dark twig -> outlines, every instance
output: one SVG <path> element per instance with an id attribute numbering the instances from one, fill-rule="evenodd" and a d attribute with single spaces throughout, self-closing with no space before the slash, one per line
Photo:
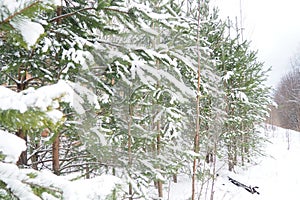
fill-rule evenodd
<path id="1" fill-rule="evenodd" d="M 92 10 L 96 8 L 90 7 L 86 7 L 88 8 L 83 8 L 76 11 L 72 12 L 62 15 L 60 15 L 49 20 L 50 23 L 51 21 L 51 23 L 64 18 L 69 17 L 83 11 Z"/>
<path id="2" fill-rule="evenodd" d="M 258 193 L 256 194 L 261 194 L 256 190 L 260 187 L 256 186 L 253 187 L 249 186 L 248 186 L 242 183 L 237 181 L 238 180 L 235 180 L 228 176 L 229 181 L 235 185 L 239 187 L 241 187 L 248 191 L 249 192 L 253 194 Z"/>

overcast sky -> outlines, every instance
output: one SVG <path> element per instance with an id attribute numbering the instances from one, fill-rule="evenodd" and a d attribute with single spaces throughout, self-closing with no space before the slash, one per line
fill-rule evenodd
<path id="1" fill-rule="evenodd" d="M 218 0 L 211 0 L 219 6 L 221 18 L 222 17 L 230 16 L 234 21 L 236 15 L 240 20 L 240 1 L 242 4 L 242 13 L 243 25 L 245 29 L 244 38 L 251 40 L 253 49 L 258 49 L 258 54 L 260 61 L 264 62 L 266 67 L 272 66 L 272 70 L 269 74 L 270 76 L 267 82 L 268 85 L 275 87 L 278 83 L 281 76 L 288 72 L 291 68 L 291 61 L 298 51 L 300 55 L 300 1 L 296 0 Z"/>

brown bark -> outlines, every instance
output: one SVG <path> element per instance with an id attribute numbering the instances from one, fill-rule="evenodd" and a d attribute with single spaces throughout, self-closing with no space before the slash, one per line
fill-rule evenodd
<path id="1" fill-rule="evenodd" d="M 54 141 L 52 145 L 52 167 L 54 174 L 59 175 L 60 173 L 59 153 L 60 140 L 59 136 L 61 135 L 57 134 L 55 137 Z M 58 16 L 62 15 L 62 6 L 57 6 L 57 8 L 56 12 L 57 16 Z M 59 17 L 56 21 L 57 24 L 61 24 L 62 19 L 60 18 Z M 56 60 L 59 60 L 58 53 L 56 55 Z M 60 40 L 59 36 L 57 36 L 58 41 Z"/>
<path id="2" fill-rule="evenodd" d="M 90 179 L 90 171 L 89 164 L 87 164 L 86 167 L 86 174 L 85 178 L 88 179 Z"/>
<path id="3" fill-rule="evenodd" d="M 57 136 L 56 135 L 53 143 L 52 146 L 52 166 L 54 174 L 59 175 L 60 173 L 59 155 L 59 146 L 60 142 L 59 133 Z"/>
<path id="4" fill-rule="evenodd" d="M 160 131 L 160 121 L 158 121 L 157 124 L 157 132 L 158 130 L 157 139 L 157 155 L 161 154 L 160 153 L 161 138 Z M 158 180 L 157 183 L 158 195 L 161 199 L 163 196 L 163 185 L 161 180 Z"/>
<path id="5" fill-rule="evenodd" d="M 23 166 L 25 165 L 26 167 L 27 163 L 27 150 L 26 150 L 22 152 L 20 156 L 18 161 L 17 162 L 17 166 Z M 24 139 L 26 143 L 27 146 L 27 136 L 24 132 L 23 130 L 19 129 L 17 133 L 15 134 L 22 139 Z"/>
<path id="6" fill-rule="evenodd" d="M 159 180 L 158 183 L 158 193 L 160 200 L 163 196 L 163 186 L 162 181 Z"/>
<path id="7" fill-rule="evenodd" d="M 26 77 L 26 73 L 24 74 L 21 73 L 23 67 L 21 65 L 18 70 L 18 81 L 16 83 L 17 88 L 17 92 L 18 92 L 22 91 L 26 89 L 26 83 L 25 85 Z M 17 160 L 17 164 L 18 166 L 27 165 L 27 150 L 26 150 L 22 152 L 18 161 Z M 27 136 L 25 132 L 21 129 L 20 128 L 16 134 L 16 135 L 22 139 L 24 139 L 26 143 L 26 147 L 27 145 Z M 13 78 L 12 80 L 14 80 Z"/>
<path id="8" fill-rule="evenodd" d="M 178 182 L 177 174 L 173 174 L 173 182 L 176 183 Z"/>

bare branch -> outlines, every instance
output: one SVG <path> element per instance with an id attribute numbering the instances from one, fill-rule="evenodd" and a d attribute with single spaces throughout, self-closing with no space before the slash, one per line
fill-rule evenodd
<path id="1" fill-rule="evenodd" d="M 4 73 L 5 75 L 9 77 L 9 79 L 10 79 L 17 84 L 19 84 L 19 81 L 13 77 L 9 74 L 5 72 Z"/>
<path id="2" fill-rule="evenodd" d="M 27 84 L 32 81 L 36 79 L 39 79 L 39 77 L 32 77 L 30 78 L 25 80 L 24 83 L 25 84 Z"/>

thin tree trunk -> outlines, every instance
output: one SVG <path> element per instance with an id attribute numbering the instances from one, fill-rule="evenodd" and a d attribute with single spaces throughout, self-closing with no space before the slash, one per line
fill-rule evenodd
<path id="1" fill-rule="evenodd" d="M 161 122 L 162 121 L 158 120 L 156 126 L 157 131 L 156 144 L 156 155 L 157 157 L 160 153 L 161 149 L 161 135 L 160 130 Z M 163 184 L 161 180 L 157 180 L 155 184 L 156 184 L 158 192 L 158 195 L 161 200 L 163 197 Z M 160 35 L 157 36 L 157 37 L 152 40 L 152 45 L 154 50 L 156 49 L 156 45 L 159 44 L 160 44 Z M 159 60 L 156 60 L 156 65 L 157 69 L 160 69 L 160 64 Z M 153 23 L 152 26 L 153 30 L 158 29 L 155 23 Z M 157 86 L 155 87 L 159 88 L 160 86 L 160 82 L 158 79 L 157 84 Z M 157 167 L 160 168 L 160 166 Z M 159 30 L 158 31 L 159 33 Z"/>
<path id="2" fill-rule="evenodd" d="M 160 153 L 161 138 L 160 131 L 160 120 L 158 120 L 157 125 L 157 133 L 158 131 L 157 138 L 157 155 L 161 154 Z M 161 198 L 162 200 L 163 196 L 163 185 L 161 180 L 158 180 L 157 182 L 158 190 L 158 194 L 159 198 Z"/>
<path id="3" fill-rule="evenodd" d="M 197 88 L 196 107 L 196 131 L 194 139 L 194 151 L 195 153 L 199 153 L 200 147 L 199 142 L 200 138 L 199 134 L 200 134 L 200 94 L 201 74 L 201 69 L 200 62 L 201 64 L 200 57 L 200 49 L 199 45 L 200 39 L 200 0 L 199 0 L 198 4 L 198 23 L 197 28 L 198 26 L 197 35 L 197 41 L 198 67 Z M 196 171 L 197 165 L 197 158 L 194 158 L 193 163 L 192 185 L 192 200 L 195 200 L 196 190 L 196 185 L 195 187 L 196 181 L 196 175 L 197 169 Z"/>
<path id="4" fill-rule="evenodd" d="M 211 193 L 210 200 L 213 200 L 214 198 L 214 190 L 216 175 L 216 163 L 217 147 L 217 140 L 218 139 L 214 138 L 214 147 L 212 155 L 213 165 L 213 174 L 211 188 Z"/>
<path id="5" fill-rule="evenodd" d="M 26 84 L 24 82 L 26 79 L 26 72 L 25 75 L 20 72 L 23 70 L 24 70 L 22 66 L 20 66 L 18 70 L 18 82 L 16 83 L 17 87 L 17 92 L 20 92 L 26 89 Z M 17 163 L 18 166 L 27 165 L 27 150 L 26 150 L 22 152 Z M 21 129 L 19 129 L 16 134 L 19 137 L 24 140 L 25 140 L 27 147 L 27 136 L 25 132 Z"/>
<path id="6" fill-rule="evenodd" d="M 234 169 L 234 154 L 233 156 L 234 152 L 233 154 L 232 144 L 230 142 L 227 146 L 227 149 L 228 153 L 227 151 L 228 157 L 228 169 L 229 171 L 233 171 Z"/>
<path id="7" fill-rule="evenodd" d="M 85 175 L 86 179 L 90 179 L 90 171 L 89 164 L 87 164 L 86 167 L 86 177 Z"/>
<path id="8" fill-rule="evenodd" d="M 245 155 L 246 149 L 246 147 L 247 143 L 245 133 L 242 133 L 242 141 L 240 145 L 241 157 L 242 166 L 246 165 L 245 164 L 245 159 L 246 153 Z"/>
<path id="9" fill-rule="evenodd" d="M 59 175 L 60 173 L 59 155 L 59 149 L 60 141 L 59 134 L 56 135 L 58 136 L 56 136 L 52 145 L 52 166 L 54 174 Z"/>
<path id="10" fill-rule="evenodd" d="M 176 183 L 178 182 L 177 175 L 178 174 L 173 174 L 173 182 Z"/>
<path id="11" fill-rule="evenodd" d="M 34 153 L 31 157 L 30 159 L 32 164 L 32 168 L 36 170 L 38 170 L 38 154 L 36 153 Z M 30 148 L 30 154 L 32 154 L 35 150 L 39 148 L 39 144 L 36 142 L 35 142 L 33 147 Z"/>
<path id="12" fill-rule="evenodd" d="M 234 154 L 233 161 L 233 165 L 236 166 L 237 165 L 238 151 L 238 143 L 236 135 L 234 138 L 234 152 L 233 156 Z"/>
<path id="13" fill-rule="evenodd" d="M 132 161 L 132 148 L 131 150 L 132 142 L 131 130 L 132 120 L 132 112 L 133 114 L 132 108 L 130 104 L 130 101 L 129 103 L 129 111 L 128 128 L 128 142 L 127 140 L 128 144 L 128 160 L 129 170 L 131 170 L 130 167 L 131 169 Z M 127 199 L 132 200 L 133 200 L 133 188 L 131 183 L 129 183 L 128 194 L 129 192 L 129 198 Z M 129 174 L 129 178 L 131 179 L 131 174 Z"/>
<path id="14" fill-rule="evenodd" d="M 117 198 L 116 189 L 114 188 L 112 195 L 112 200 L 117 200 Z M 114 167 L 112 169 L 112 175 L 115 176 L 116 176 L 116 171 Z"/>
<path id="15" fill-rule="evenodd" d="M 27 164 L 27 150 L 26 150 L 22 152 L 20 156 L 18 161 L 17 162 L 17 166 L 26 166 Z M 26 147 L 27 145 L 27 135 L 25 134 L 23 130 L 19 129 L 17 133 L 15 134 L 22 139 L 24 139 L 26 143 Z"/>
<path id="16" fill-rule="evenodd" d="M 54 174 L 59 175 L 60 173 L 59 155 L 60 137 L 59 139 L 60 135 L 59 132 L 55 137 L 54 141 L 52 145 L 52 167 Z M 57 16 L 63 15 L 62 14 L 62 6 L 57 6 L 57 8 L 56 12 Z M 61 24 L 61 19 L 59 19 L 55 22 L 58 24 Z M 58 56 L 58 52 L 56 55 L 56 59 L 57 61 L 59 60 Z M 57 38 L 59 42 L 60 38 L 57 34 Z"/>

